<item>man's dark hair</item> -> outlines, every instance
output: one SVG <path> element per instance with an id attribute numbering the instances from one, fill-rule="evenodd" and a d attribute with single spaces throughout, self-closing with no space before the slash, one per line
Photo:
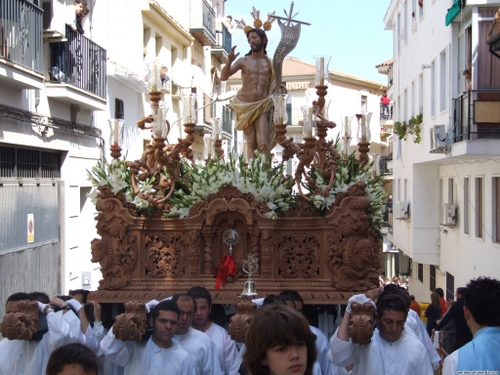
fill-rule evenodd
<path id="1" fill-rule="evenodd" d="M 409 295 L 409 297 L 411 301 L 415 301 L 415 299 L 414 295 Z"/>
<path id="2" fill-rule="evenodd" d="M 456 289 L 456 293 L 462 296 L 463 298 L 465 291 L 466 293 L 467 288 L 466 290 L 466 287 L 459 287 Z"/>
<path id="3" fill-rule="evenodd" d="M 493 327 L 500 327 L 500 281 L 492 278 L 480 277 L 479 278 L 471 280 L 467 285 L 462 295 L 464 299 L 464 305 L 468 308 L 477 324 Z"/>
<path id="4" fill-rule="evenodd" d="M 87 297 L 90 293 L 90 290 L 82 289 L 75 289 L 69 291 L 69 296 L 73 297 L 72 298 L 76 295 L 81 294 L 82 296 L 82 302 L 83 304 L 87 303 Z"/>
<path id="5" fill-rule="evenodd" d="M 278 304 L 282 304 L 286 305 L 286 301 L 284 297 L 275 295 L 273 294 L 271 294 L 264 298 L 263 305 L 273 304 L 277 303 Z"/>
<path id="6" fill-rule="evenodd" d="M 22 292 L 17 292 L 19 293 L 15 293 L 9 296 L 6 302 L 6 304 L 9 302 L 27 300 L 36 300 L 30 294 Z"/>
<path id="7" fill-rule="evenodd" d="M 173 302 L 177 304 L 177 301 L 180 299 L 184 300 L 189 298 L 193 303 L 194 305 L 194 310 L 196 313 L 197 307 L 196 300 L 190 294 L 186 293 L 177 293 L 175 294 L 174 294 L 171 300 Z"/>
<path id="8" fill-rule="evenodd" d="M 386 311 L 396 311 L 403 312 L 406 318 L 408 314 L 408 310 L 407 303 L 401 294 L 397 293 L 392 293 L 384 295 L 382 294 L 379 298 L 377 302 L 377 313 L 379 318 L 382 318 Z"/>
<path id="9" fill-rule="evenodd" d="M 439 295 L 440 298 L 444 298 L 444 292 L 442 288 L 436 288 L 434 291 L 435 293 Z"/>
<path id="10" fill-rule="evenodd" d="M 411 300 L 408 293 L 405 289 L 394 284 L 389 284 L 384 286 L 384 289 L 382 293 L 379 297 L 379 300 L 385 296 L 391 294 L 396 294 L 402 297 L 402 298 L 405 302 L 407 305 L 407 309 L 409 309 L 411 305 Z"/>
<path id="11" fill-rule="evenodd" d="M 170 300 L 166 300 L 168 301 L 162 301 L 151 310 L 151 317 L 153 318 L 153 322 L 159 315 L 159 311 L 172 311 L 176 313 L 179 319 L 180 313 L 180 311 L 178 305 L 177 307 L 177 303 Z"/>
<path id="12" fill-rule="evenodd" d="M 85 373 L 97 375 L 99 366 L 97 357 L 93 350 L 83 344 L 77 343 L 69 343 L 54 350 L 51 354 L 47 364 L 45 374 L 50 375 L 56 375 L 62 372 L 65 366 L 74 364 L 82 366 Z"/>
<path id="13" fill-rule="evenodd" d="M 257 34 L 260 38 L 263 45 L 263 51 L 266 56 L 267 54 L 267 50 L 266 50 L 268 42 L 268 39 L 265 31 L 259 28 L 252 28 L 254 29 L 250 29 L 246 34 L 248 40 L 248 38 L 250 33 L 253 32 Z M 252 55 L 252 50 L 249 50 L 251 51 L 244 56 L 248 56 Z"/>
<path id="14" fill-rule="evenodd" d="M 35 291 L 28 294 L 33 297 L 33 299 L 45 304 L 49 304 L 50 302 L 50 298 L 48 294 L 43 292 L 39 292 Z"/>
<path id="15" fill-rule="evenodd" d="M 285 300 L 286 301 L 290 301 L 289 300 L 294 302 L 304 302 L 303 299 L 297 291 L 290 289 L 284 289 L 279 295 L 279 296 L 284 298 Z"/>
<path id="16" fill-rule="evenodd" d="M 207 289 L 203 287 L 199 286 L 194 286 L 196 287 L 193 287 L 188 290 L 188 294 L 194 299 L 199 299 L 203 298 L 207 300 L 208 305 L 211 306 L 212 304 L 211 296 Z"/>

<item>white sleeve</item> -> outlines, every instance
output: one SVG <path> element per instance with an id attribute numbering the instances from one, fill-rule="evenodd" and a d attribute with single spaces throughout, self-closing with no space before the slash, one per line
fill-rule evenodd
<path id="1" fill-rule="evenodd" d="M 243 344 L 239 351 L 237 356 L 230 370 L 229 375 L 237 375 L 239 374 L 239 370 L 242 364 L 242 360 L 244 352 L 245 352 L 245 348 L 244 344 Z"/>
<path id="2" fill-rule="evenodd" d="M 125 366 L 133 354 L 134 346 L 132 342 L 125 342 L 116 338 L 113 332 L 113 328 L 111 328 L 100 344 L 102 353 L 110 360 L 115 363 L 121 366 Z"/>
<path id="3" fill-rule="evenodd" d="M 333 370 L 333 363 L 329 360 L 328 355 L 330 349 L 330 345 L 328 340 L 326 336 L 322 331 L 318 329 L 314 329 L 313 332 L 316 336 L 316 346 L 318 350 L 318 354 L 317 361 L 319 365 L 322 375 L 328 375 L 332 374 Z"/>
<path id="4" fill-rule="evenodd" d="M 437 364 L 441 359 L 438 352 L 434 346 L 424 326 L 421 322 L 419 318 L 416 319 L 415 331 L 417 338 L 421 341 L 425 348 L 429 357 L 431 364 Z M 416 317 L 418 314 L 412 310 L 410 310 L 409 314 L 415 314 Z"/>
<path id="5" fill-rule="evenodd" d="M 204 374 L 221 375 L 222 373 L 221 369 L 220 368 L 220 364 L 217 353 L 217 350 L 212 340 L 210 340 L 210 344 L 208 348 L 208 352 L 205 359 L 204 358 L 202 373 Z"/>
<path id="6" fill-rule="evenodd" d="M 103 325 L 102 322 L 94 322 L 93 329 L 99 342 L 101 342 L 104 338 L 106 335 L 106 330 Z"/>
<path id="7" fill-rule="evenodd" d="M 85 332 L 86 346 L 88 347 L 94 351 L 98 357 L 102 355 L 100 348 L 100 341 L 97 336 L 93 328 L 89 326 L 86 333 Z"/>
<path id="8" fill-rule="evenodd" d="M 224 357 L 225 364 L 225 368 L 223 372 L 228 373 L 232 366 L 232 365 L 236 359 L 238 352 L 236 345 L 236 344 L 229 334 L 225 335 L 224 351 L 225 359 Z"/>
<path id="9" fill-rule="evenodd" d="M 65 344 L 77 342 L 78 343 L 85 344 L 85 337 L 81 331 L 80 321 L 73 311 L 70 310 L 65 313 L 63 311 L 53 312 L 49 312 L 46 317 L 48 326 L 47 341 L 48 348 L 52 351 L 57 348 Z"/>
<path id="10" fill-rule="evenodd" d="M 442 375 L 457 375 L 458 357 L 459 350 L 456 350 L 445 358 L 442 373 Z"/>
<path id="11" fill-rule="evenodd" d="M 349 366 L 350 364 L 355 363 L 355 359 L 356 355 L 355 346 L 349 338 L 349 341 L 344 341 L 340 340 L 337 336 L 338 328 L 337 329 L 330 339 L 330 352 L 328 353 L 328 357 L 336 366 L 341 367 Z"/>

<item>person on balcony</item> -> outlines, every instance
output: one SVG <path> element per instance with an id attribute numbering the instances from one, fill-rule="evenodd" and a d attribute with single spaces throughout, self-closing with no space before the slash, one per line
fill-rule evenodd
<path id="1" fill-rule="evenodd" d="M 67 34 L 68 41 L 64 42 L 56 42 L 50 44 L 51 52 L 51 65 L 49 72 L 52 81 L 57 81 L 62 82 L 66 81 L 66 76 L 70 68 L 66 66 L 67 61 L 66 50 L 68 46 L 75 37 Z M 73 31 L 83 35 L 84 34 L 83 23 L 89 12 L 86 0 L 75 0 L 73 4 L 74 10 L 68 18 L 67 21 L 67 25 L 70 26 Z M 72 67 L 75 64 L 71 64 Z"/>
<path id="2" fill-rule="evenodd" d="M 465 69 L 463 72 L 463 76 L 465 77 L 465 84 L 466 82 L 465 92 L 469 92 L 472 88 L 472 81 L 471 72 L 469 69 Z"/>
<path id="3" fill-rule="evenodd" d="M 384 90 L 381 97 L 382 113 L 382 119 L 388 119 L 390 118 L 389 105 L 391 101 L 390 100 L 387 95 L 387 94 L 386 90 Z"/>

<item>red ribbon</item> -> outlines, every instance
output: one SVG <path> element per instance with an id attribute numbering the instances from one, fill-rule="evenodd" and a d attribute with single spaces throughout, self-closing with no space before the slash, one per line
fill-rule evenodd
<path id="1" fill-rule="evenodd" d="M 230 255 L 228 255 L 223 257 L 219 263 L 218 268 L 216 281 L 214 286 L 216 290 L 220 290 L 220 285 L 224 286 L 226 282 L 227 276 L 234 277 L 236 274 L 236 266 L 234 258 Z"/>

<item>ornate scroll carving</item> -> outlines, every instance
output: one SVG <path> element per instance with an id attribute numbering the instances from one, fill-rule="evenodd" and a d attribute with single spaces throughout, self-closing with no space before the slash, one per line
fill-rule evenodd
<path id="1" fill-rule="evenodd" d="M 242 300 L 236 304 L 236 314 L 231 318 L 230 323 L 228 327 L 228 332 L 231 336 L 234 341 L 238 342 L 244 342 L 245 340 L 246 329 L 257 312 L 257 305 L 249 300 Z"/>
<path id="2" fill-rule="evenodd" d="M 113 331 L 117 339 L 124 341 L 140 341 L 142 336 L 146 332 L 147 318 L 146 306 L 142 303 L 133 302 L 125 303 L 125 313 L 118 315 L 113 326 Z"/>
<path id="3" fill-rule="evenodd" d="M 261 253 L 261 268 L 262 276 L 267 277 L 272 276 L 272 267 L 271 269 L 274 244 L 274 239 L 273 234 L 271 230 L 263 230 L 260 243 Z"/>
<path id="4" fill-rule="evenodd" d="M 147 234 L 145 240 L 145 255 L 146 274 L 147 276 L 160 278 L 163 277 L 170 277 L 177 278 L 183 276 L 186 257 L 183 250 L 180 241 L 180 233 L 159 233 L 151 235 Z"/>
<path id="5" fill-rule="evenodd" d="M 281 277 L 292 278 L 302 277 L 307 278 L 315 277 L 319 275 L 319 257 L 320 245 L 315 237 L 314 233 L 303 233 L 288 233 L 282 236 L 280 243 L 278 245 L 278 273 Z"/>
<path id="6" fill-rule="evenodd" d="M 185 240 L 189 255 L 189 277 L 198 277 L 199 273 L 200 250 L 201 240 L 201 234 L 195 230 L 190 230 L 187 235 L 187 239 Z"/>
<path id="7" fill-rule="evenodd" d="M 38 327 L 39 309 L 38 302 L 36 301 L 23 300 L 14 302 L 17 304 L 17 312 L 7 313 L 0 324 L 0 331 L 2 336 L 10 340 L 30 340 L 37 331 Z"/>
<path id="8" fill-rule="evenodd" d="M 362 345 L 370 343 L 373 335 L 374 323 L 373 315 L 374 313 L 373 305 L 371 303 L 367 303 L 363 304 L 353 303 L 352 306 L 352 312 L 350 317 L 348 330 L 353 343 Z"/>

